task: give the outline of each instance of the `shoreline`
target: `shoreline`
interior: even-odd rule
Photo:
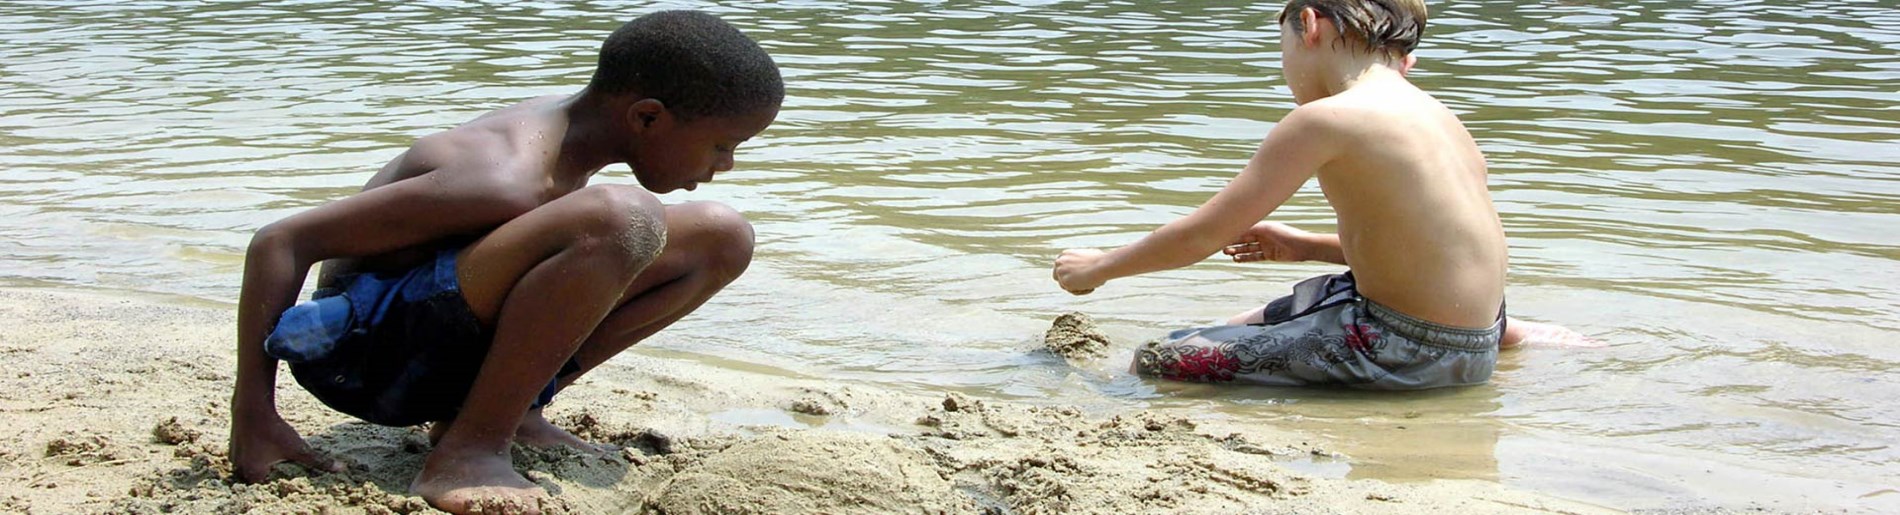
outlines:
[[[951,513],[1318,512],[1598,513],[1610,510],[1475,480],[1399,484],[1302,476],[1280,463],[1333,454],[1299,432],[1197,420],[1172,410],[1133,410],[1099,414],[1062,406],[1035,406],[950,393],[928,396],[815,379],[785,378],[635,353],[619,356],[566,391],[547,412],[551,421],[611,449],[605,456],[516,448],[516,467],[551,493],[557,513],[913,512]],[[0,511],[65,513],[254,512],[434,513],[405,490],[429,447],[420,430],[367,425],[326,409],[279,374],[279,410],[314,446],[348,464],[346,472],[314,476],[281,464],[276,479],[260,485],[230,485],[223,449],[228,427],[232,311],[94,294],[0,288],[0,356],[10,363],[0,382],[0,411],[7,414],[0,442]]]

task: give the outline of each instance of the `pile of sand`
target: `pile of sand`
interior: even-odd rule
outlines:
[[[1092,318],[1082,312],[1071,312],[1058,317],[1044,336],[1045,347],[1054,354],[1073,360],[1101,358],[1106,356],[1110,342],[1106,335],[1101,332]]]
[[[955,394],[921,398],[857,386],[766,376],[635,354],[624,355],[573,387],[549,411],[554,422],[608,448],[606,453],[516,449],[515,462],[528,478],[555,495],[542,509],[552,513],[1084,513],[1391,512],[1520,513],[1526,510],[1589,512],[1593,508],[1510,491],[1491,483],[1441,483],[1413,486],[1300,477],[1275,463],[1324,452],[1300,435],[1256,427],[1231,427],[1170,412],[1086,413],[1076,408],[999,402]],[[316,475],[282,464],[271,482],[233,485],[224,452],[231,365],[230,312],[91,297],[0,291],[0,353],[10,364],[0,383],[0,511],[119,513],[414,513],[434,511],[405,491],[430,447],[420,430],[369,425],[329,412],[283,378],[279,393],[282,414],[317,447],[348,465],[342,473]],[[752,427],[716,422],[711,414],[733,409],[765,410],[872,431],[837,432],[800,425]]]

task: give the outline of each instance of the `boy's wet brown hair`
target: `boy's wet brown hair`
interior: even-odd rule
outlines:
[[[1289,16],[1297,16],[1302,9],[1312,7],[1320,17],[1331,20],[1345,38],[1371,52],[1382,53],[1395,58],[1409,55],[1418,45],[1426,24],[1427,12],[1424,0],[1290,0],[1280,15],[1278,22],[1285,26]],[[1295,24],[1291,29],[1298,33],[1304,28]]]

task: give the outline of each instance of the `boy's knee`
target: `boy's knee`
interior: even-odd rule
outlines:
[[[748,267],[753,255],[755,235],[752,226],[739,212],[724,204],[715,202],[694,202],[680,206],[685,217],[690,217],[693,230],[689,244],[695,247],[694,253],[704,256],[701,261],[713,274],[724,282],[730,282],[740,276]]]
[[[594,185],[575,192],[582,214],[578,217],[577,244],[589,249],[614,254],[628,259],[632,268],[643,268],[658,255],[667,240],[664,207],[654,195],[640,188],[617,185]]]

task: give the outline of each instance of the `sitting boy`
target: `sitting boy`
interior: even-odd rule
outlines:
[[[437,508],[460,513],[497,505],[533,508],[545,493],[513,469],[509,444],[589,446],[548,422],[540,412],[554,394],[611,357],[687,315],[740,275],[750,263],[754,233],[738,212],[714,202],[663,206],[652,193],[691,189],[733,166],[734,148],[765,129],[776,117],[785,90],[776,65],[760,46],[720,19],[697,12],[669,11],[645,15],[619,28],[605,41],[591,82],[576,94],[527,100],[417,141],[378,172],[361,192],[268,225],[257,232],[248,249],[238,315],[238,363],[229,454],[237,480],[264,481],[272,464],[287,460],[332,472],[339,467],[313,450],[280,416],[273,401],[277,360],[285,360],[298,383],[329,407],[370,422],[397,427],[432,422],[436,443],[411,489]],[[614,163],[627,163],[642,187],[587,184],[592,175]],[[314,300],[291,307],[311,265],[324,263]]]
[[[1162,227],[1133,244],[1113,251],[1067,250],[1055,262],[1054,277],[1065,290],[1084,295],[1112,279],[1191,265],[1222,249],[1237,261],[1319,260],[1349,265],[1349,273],[1311,279],[1296,286],[1292,295],[1233,318],[1228,325],[1179,331],[1138,351],[1134,365],[1137,373],[1178,380],[1286,385],[1341,385],[1377,389],[1417,389],[1483,383],[1491,376],[1499,347],[1514,345],[1529,336],[1574,341],[1575,334],[1555,326],[1505,320],[1503,300],[1506,268],[1506,241],[1488,192],[1485,159],[1455,114],[1405,79],[1427,18],[1423,0],[1291,0],[1281,14],[1283,72],[1299,105],[1272,130],[1240,175],[1194,212]],[[1263,220],[1315,174],[1338,219],[1339,235],[1315,235]]]

